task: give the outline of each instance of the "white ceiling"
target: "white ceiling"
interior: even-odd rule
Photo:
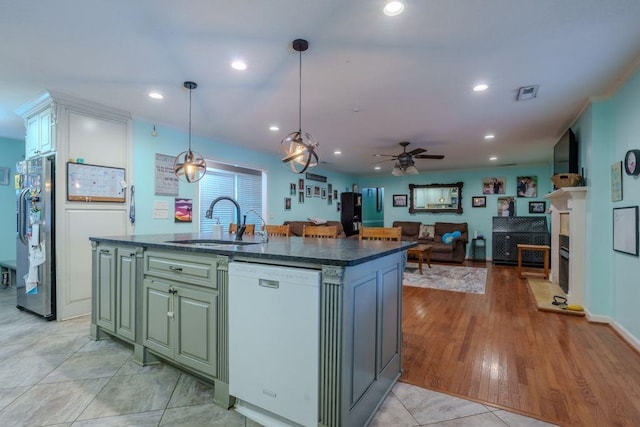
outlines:
[[[640,0],[407,0],[404,14],[391,18],[380,13],[385,0],[235,0],[231,1],[197,0],[0,0],[0,137],[24,138],[24,125],[14,111],[46,90],[52,90],[129,111],[134,118],[187,131],[188,119],[188,92],[181,83],[191,79],[200,85],[193,93],[193,132],[199,136],[278,154],[279,140],[298,127],[298,94],[299,56],[291,47],[292,39],[307,38],[311,47],[302,56],[302,127],[320,142],[319,153],[327,168],[357,174],[372,174],[376,153],[399,154],[398,141],[412,141],[409,150],[420,147],[446,156],[444,160],[416,160],[419,171],[549,162],[553,145],[586,105],[589,98],[609,95],[635,70],[640,54]],[[519,86],[540,85],[537,99],[521,102],[514,101]],[[233,71],[228,64],[238,56],[246,60],[249,68],[243,72]],[[485,81],[490,87],[485,93],[473,93],[472,86]],[[152,89],[165,94],[162,101],[151,100],[147,95]],[[380,174],[389,174],[394,162],[386,161]],[[194,147],[215,157],[215,148]],[[186,141],[176,141],[176,154],[185,148]],[[491,131],[496,139],[487,143],[482,136]],[[269,124],[279,124],[279,132],[268,131]],[[488,160],[490,154],[500,157],[495,164]],[[342,157],[333,156],[336,149],[342,150]]]

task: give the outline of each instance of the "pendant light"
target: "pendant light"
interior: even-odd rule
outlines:
[[[299,52],[299,130],[291,133],[284,138],[280,144],[280,150],[282,162],[294,173],[303,173],[309,168],[317,166],[319,160],[315,150],[319,145],[313,136],[306,132],[302,132],[301,118],[302,112],[302,52],[308,50],[308,41],[301,39],[297,39],[292,42],[292,46],[295,51]]]
[[[181,153],[175,158],[174,165],[174,172],[177,177],[189,183],[197,182],[206,174],[206,162],[201,154],[192,152],[191,147],[191,108],[192,90],[198,87],[195,82],[187,81],[182,85],[189,90],[189,120],[188,143],[188,150]]]

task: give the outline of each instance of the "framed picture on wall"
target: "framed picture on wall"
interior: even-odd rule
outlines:
[[[294,183],[290,183],[290,195],[294,196],[296,193],[296,184]]]
[[[407,203],[408,197],[407,195],[393,195],[393,207],[407,207],[408,205]]]
[[[537,176],[518,176],[517,179],[517,197],[528,197],[533,198],[537,197]]]
[[[476,197],[472,197],[472,207],[477,208],[485,208],[486,206],[486,197],[484,196],[474,196]]]
[[[4,167],[0,167],[0,185],[7,185],[9,184],[9,180],[10,168]]]
[[[529,213],[534,214],[540,214],[545,213],[546,209],[546,202],[544,201],[531,201],[533,202],[529,202]]]
[[[515,197],[499,197],[497,201],[497,216],[515,216]]]
[[[284,210],[291,210],[291,198],[289,197],[285,197]]]
[[[300,178],[298,181],[298,190],[304,190],[304,179]]]
[[[321,188],[321,197],[322,199],[326,199],[327,197],[327,189],[325,188]]]
[[[613,247],[614,251],[628,254],[638,256],[639,254],[638,206],[632,206],[628,207],[613,208]]]
[[[303,204],[304,203],[305,195],[304,191],[299,191],[298,194],[298,202],[299,204]]]
[[[311,185],[307,185],[306,188],[306,197],[308,198],[312,197],[313,193],[312,187]]]
[[[487,194],[506,194],[506,179],[503,177],[489,177],[482,179],[482,194],[486,195]]]

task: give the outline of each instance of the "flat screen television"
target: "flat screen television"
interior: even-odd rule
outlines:
[[[579,173],[579,161],[578,142],[574,134],[571,129],[568,129],[554,146],[553,159],[553,174],[572,173]]]

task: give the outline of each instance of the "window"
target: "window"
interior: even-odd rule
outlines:
[[[262,215],[263,195],[263,175],[262,171],[228,165],[207,160],[207,172],[200,182],[200,192],[199,196],[200,202],[200,232],[207,233],[213,233],[213,225],[219,220],[227,233],[229,224],[237,222],[235,205],[228,201],[221,201],[216,204],[213,213],[213,218],[209,219],[205,217],[206,212],[214,199],[221,196],[228,196],[234,198],[240,205],[242,215],[247,215],[246,224],[256,224],[256,230],[261,229],[262,221],[258,215],[248,211],[253,210]]]

